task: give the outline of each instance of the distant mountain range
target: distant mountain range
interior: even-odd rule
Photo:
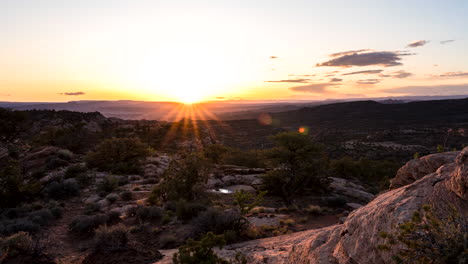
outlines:
[[[394,104],[396,103],[387,104],[374,101],[369,101],[347,102],[316,106],[317,107],[307,107],[296,110],[277,113],[272,113],[271,118],[279,123],[281,127],[289,127],[308,126],[312,128],[325,129],[356,129],[360,130],[367,129],[393,128],[402,127],[434,127],[455,124],[463,124],[468,127],[468,98],[460,99],[423,101]]]
[[[263,113],[268,113],[272,114],[285,112],[288,115],[295,114],[292,118],[297,119],[304,115],[304,108],[309,108],[353,101],[361,101],[364,99],[349,99],[343,100],[329,99],[320,101],[250,101],[246,100],[230,101],[219,101],[205,102],[193,105],[194,109],[199,109],[192,112],[181,103],[171,102],[156,102],[124,100],[116,101],[74,101],[59,103],[29,102],[0,102],[0,107],[8,108],[16,110],[30,110],[34,109],[49,110],[63,110],[83,112],[99,112],[108,117],[114,117],[124,119],[131,119],[133,120],[140,119],[174,121],[179,120],[185,117],[196,119],[216,119],[227,120],[256,119]],[[379,105],[396,105],[403,104],[414,101],[420,101],[454,99],[468,97],[468,95],[458,95],[454,96],[401,97],[385,98],[373,98],[374,102],[379,102]],[[358,105],[352,105],[351,108],[358,107]],[[345,107],[338,104],[339,108]],[[332,110],[336,107],[331,106]],[[318,108],[318,111],[324,108]]]

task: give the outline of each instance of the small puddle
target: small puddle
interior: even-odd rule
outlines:
[[[234,192],[232,191],[227,189],[219,188],[217,189],[212,189],[211,191],[215,193],[228,194],[230,194]]]

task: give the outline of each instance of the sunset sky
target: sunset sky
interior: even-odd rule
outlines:
[[[468,94],[468,1],[434,0],[379,1],[249,0],[226,1],[222,0],[205,1],[155,0],[0,0],[0,101],[36,101],[107,100],[125,99],[155,101],[167,100],[189,102],[204,100],[230,100],[235,99],[294,100],[398,96],[403,95],[452,95]]]

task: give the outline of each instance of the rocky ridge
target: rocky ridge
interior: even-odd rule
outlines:
[[[234,244],[217,250],[218,254],[225,258],[233,258],[238,251],[247,256],[249,263],[308,263],[331,264],[366,263],[393,263],[391,257],[395,252],[378,250],[377,245],[384,243],[378,234],[382,231],[391,232],[396,226],[409,220],[414,212],[426,204],[430,204],[436,214],[443,214],[452,206],[459,208],[462,220],[468,220],[468,147],[458,153],[451,152],[432,155],[421,158],[419,162],[413,160],[406,164],[400,171],[414,171],[420,173],[414,174],[399,172],[398,176],[400,184],[410,183],[379,195],[368,204],[350,213],[344,223],[324,228],[300,232],[292,234]],[[171,256],[176,250],[160,251],[166,257],[158,263],[171,263]],[[432,160],[437,161],[434,165],[421,170],[421,162],[428,162]],[[432,171],[433,166],[439,167]]]

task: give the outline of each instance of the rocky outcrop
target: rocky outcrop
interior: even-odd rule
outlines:
[[[320,229],[305,231],[287,235],[257,240],[231,245],[217,251],[223,258],[233,258],[237,251],[246,255],[249,259],[248,263],[315,263],[319,264],[382,263],[394,263],[391,257],[395,252],[378,250],[377,247],[384,242],[378,234],[382,231],[393,231],[396,226],[409,220],[414,212],[419,209],[425,204],[431,204],[436,214],[442,214],[454,206],[460,210],[462,220],[468,220],[468,148],[466,148],[455,158],[454,153],[447,153],[437,154],[437,161],[446,160],[445,164],[439,164],[439,168],[405,186],[391,190],[376,197],[368,204],[350,213],[344,223]],[[176,250],[162,252],[166,257],[159,263],[171,263],[171,256]],[[418,171],[418,169],[410,167],[420,165],[410,161],[406,166],[406,171]],[[426,161],[432,158],[421,158]]]
[[[341,178],[330,177],[331,183],[330,181],[330,186],[331,192],[336,195],[345,196],[350,198],[356,200],[363,202],[368,202],[374,198],[374,194],[368,193],[364,187],[349,180]]]
[[[42,146],[32,150],[28,153],[26,155],[23,161],[23,165],[26,171],[45,166],[49,157],[50,157],[57,154],[60,149],[56,147],[52,146]]]
[[[405,165],[399,169],[395,177],[391,181],[390,189],[393,189],[401,187],[411,183],[421,178],[426,175],[434,172],[441,166],[446,163],[453,162],[455,158],[460,152],[454,151],[455,152],[438,153],[429,155],[416,159],[410,161]]]

